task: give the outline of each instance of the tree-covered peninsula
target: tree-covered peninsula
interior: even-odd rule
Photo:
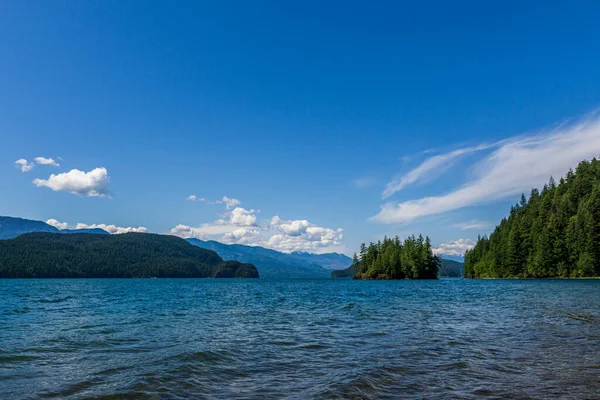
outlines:
[[[173,236],[138,233],[129,233],[117,235],[77,234],[66,235],[40,232],[25,234],[11,240],[0,240],[0,278],[137,278],[160,277],[202,278],[213,277],[242,278],[258,278],[258,273],[254,265],[235,261],[223,261],[215,252],[194,246],[182,239]]]
[[[489,237],[480,237],[475,247],[465,255],[465,276],[473,278],[502,278],[595,277],[600,276],[600,161],[594,158],[590,161],[582,161],[573,173],[572,169],[557,184],[552,177],[541,192],[534,188],[527,199],[523,194],[520,202],[511,208],[509,218],[504,218]]]
[[[385,238],[381,241],[367,245],[362,243],[359,257],[354,255],[354,265],[358,265],[358,271],[353,279],[436,279],[440,262],[440,258],[433,254],[429,237],[425,238],[420,235],[419,237],[411,236],[402,242],[398,237],[392,238]]]

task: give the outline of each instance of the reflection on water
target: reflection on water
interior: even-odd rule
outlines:
[[[0,398],[100,398],[107,399],[166,398],[416,398],[600,398],[600,281],[493,281],[447,280],[433,281],[255,280],[152,279],[148,280],[0,280]]]

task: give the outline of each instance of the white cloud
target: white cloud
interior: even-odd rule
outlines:
[[[257,218],[255,214],[257,212],[253,209],[247,210],[241,207],[237,207],[231,211],[228,215],[229,219],[229,224],[237,226],[256,226]]]
[[[195,238],[205,240],[209,239],[209,233],[205,232],[201,227],[197,228],[192,227],[187,225],[180,224],[170,230],[169,234],[183,238]]]
[[[54,160],[55,159],[50,158],[40,157],[36,157],[35,160],[38,164],[43,165],[48,165],[57,167],[61,165]]]
[[[201,198],[197,196],[193,194],[187,197],[188,200],[193,201],[200,202],[208,204],[225,204],[228,210],[241,204],[241,203],[238,199],[232,198],[225,196],[224,195],[222,199],[214,200],[216,201],[211,201],[205,198]]]
[[[257,229],[239,228],[229,232],[228,232],[223,236],[222,241],[229,244],[242,244],[249,245],[253,244],[256,245],[260,243],[261,239],[261,232]]]
[[[36,179],[32,182],[39,187],[47,187],[55,191],[66,191],[82,197],[109,197],[110,195],[108,188],[110,180],[106,168],[96,168],[88,172],[86,172],[75,169],[65,173],[53,174],[46,180],[40,179]]]
[[[458,239],[458,240],[440,244],[439,247],[432,249],[432,252],[437,255],[441,255],[461,257],[464,256],[465,252],[471,249],[475,246],[475,242],[469,239]]]
[[[24,160],[23,158],[16,161],[15,162],[16,167],[20,169],[23,172],[27,172],[34,168],[34,163],[32,162],[28,162],[25,158]]]
[[[455,224],[454,226],[462,230],[484,229],[489,229],[492,225],[488,222],[481,221],[475,220],[471,220],[473,221],[464,222]]]
[[[534,187],[540,188],[552,175],[556,178],[565,174],[569,168],[576,167],[581,160],[589,159],[600,154],[600,118],[596,117],[584,120],[575,125],[563,126],[552,132],[531,136],[521,136],[502,142],[499,147],[472,167],[474,177],[465,184],[446,194],[407,201],[396,204],[390,203],[384,204],[378,214],[371,218],[372,221],[383,223],[406,223],[420,217],[442,213],[466,207],[473,206],[516,195],[525,192],[529,192]]]
[[[434,156],[427,159],[417,167],[406,174],[402,176],[397,177],[387,184],[385,189],[382,194],[382,198],[385,199],[408,186],[416,182],[425,183],[429,180],[442,173],[461,157],[465,155],[490,148],[495,145],[482,145],[478,146],[460,149],[444,154]]]
[[[268,238],[265,243],[266,247],[285,252],[298,251],[310,251],[314,252],[324,248],[339,247],[343,246],[343,229],[336,230],[315,225],[306,220],[281,220],[277,215],[271,219],[269,226],[272,230],[278,232]]]
[[[193,194],[189,196],[188,196],[187,200],[193,201],[204,202],[209,202],[204,198],[200,198]]]
[[[284,252],[301,251],[313,252],[332,251],[343,247],[343,229],[332,230],[332,229],[314,226],[308,228],[305,234],[297,236],[291,236],[284,233],[280,233],[272,235],[264,243],[264,247],[273,249]]]
[[[147,228],[142,226],[138,227],[120,227],[115,225],[97,224],[91,224],[91,225],[83,223],[77,223],[76,229],[94,229],[99,228],[104,230],[111,234],[120,234],[132,232],[145,233],[149,232]]]
[[[229,198],[226,196],[224,196],[221,201],[221,202],[226,204],[226,209],[230,209],[237,206],[241,204],[242,203],[238,200],[234,198]]]
[[[67,223],[63,222],[59,222],[58,220],[54,219],[49,219],[45,222],[49,225],[53,226],[58,229],[62,230],[67,229],[68,225]]]
[[[306,220],[296,220],[284,221],[279,218],[279,216],[275,216],[271,219],[270,226],[271,226],[289,236],[299,236],[307,231],[307,229],[312,225]]]
[[[260,246],[286,252],[299,251],[325,252],[330,251],[343,251],[343,229],[335,230],[318,226],[306,220],[283,220],[277,216],[259,227],[255,209],[248,210],[239,206],[222,214],[220,219],[194,227],[180,224],[170,230],[170,234],[184,238],[196,238],[204,240],[212,239],[229,244],[239,244]],[[227,210],[231,207],[226,201],[222,201]]]

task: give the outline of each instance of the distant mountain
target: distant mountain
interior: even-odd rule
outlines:
[[[255,278],[259,276],[255,267],[251,264],[234,261],[225,261],[214,252],[194,246],[184,240],[174,236],[138,233],[128,233],[117,235],[72,234],[68,235],[44,232],[22,234],[16,238],[0,241],[0,278],[127,278],[170,277],[193,278]]]
[[[214,251],[223,258],[254,264],[258,270],[261,278],[328,278],[330,275],[330,271],[317,263],[310,261],[311,257],[305,253],[296,253],[288,254],[257,246],[248,246],[236,244],[229,245],[214,241],[203,241],[195,238],[191,238],[187,241],[196,246]]]
[[[359,269],[359,264],[354,264],[345,269],[335,270],[331,271],[331,273],[330,277],[333,278],[352,278],[355,276]]]
[[[316,254],[304,252],[294,252],[290,254],[290,255],[298,259],[308,262],[320,265],[326,269],[330,269],[337,270],[346,268],[352,264],[352,259],[344,254],[334,253]]]
[[[80,234],[78,233],[96,234],[109,235],[110,233],[100,228],[93,228],[89,229],[70,229],[58,230],[57,234],[58,233],[63,234]]]
[[[464,270],[464,263],[446,259],[441,259],[441,264],[438,269],[438,277],[462,277]]]
[[[58,229],[43,222],[12,217],[0,216],[0,239],[10,239],[26,233],[35,232],[49,232],[58,233]]]
[[[44,232],[65,234],[80,233],[103,234],[109,234],[109,233],[99,228],[91,229],[69,230],[60,230],[44,222],[13,217],[4,216],[0,216],[0,239],[11,239],[26,233],[39,232]]]
[[[438,269],[438,277],[462,277],[464,269],[464,264],[453,260],[441,259],[441,263]],[[353,278],[358,271],[358,265],[352,265],[345,269],[331,271],[331,278]]]

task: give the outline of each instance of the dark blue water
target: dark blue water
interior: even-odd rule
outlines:
[[[224,399],[239,398],[440,398],[600,398],[600,281],[533,281],[451,280],[427,281],[266,280],[141,279],[137,280],[0,280],[0,399],[47,398],[159,399],[198,398]]]

